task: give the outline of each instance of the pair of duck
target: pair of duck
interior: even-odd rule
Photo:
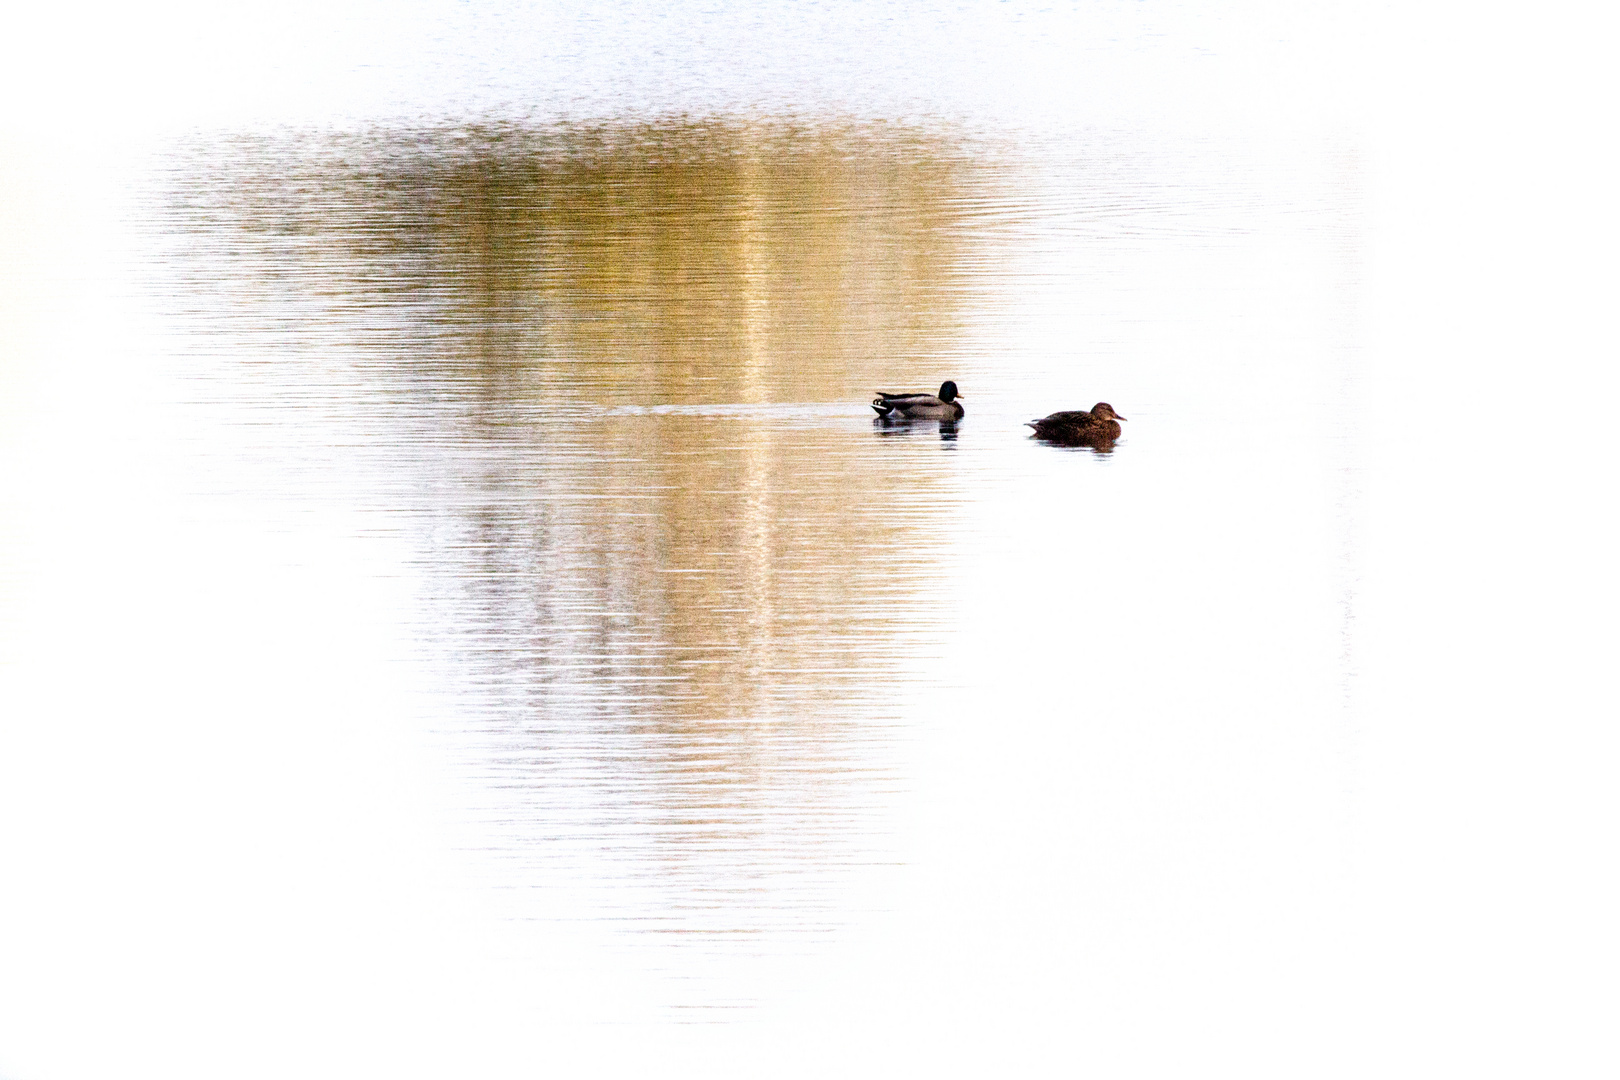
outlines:
[[[1096,404],[1091,411],[1062,411],[1028,423],[1037,438],[1052,442],[1075,445],[1114,442],[1122,432],[1118,421],[1127,419],[1116,413],[1112,406],[1105,402]],[[954,381],[945,381],[938,394],[914,393],[898,394],[879,391],[871,405],[880,418],[886,420],[936,420],[948,422],[958,420],[965,415],[965,410],[958,399],[961,395]]]

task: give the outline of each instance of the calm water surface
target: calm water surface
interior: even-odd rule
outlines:
[[[1309,1052],[1350,859],[1344,828],[1357,781],[1346,707],[1357,480],[1345,416],[1356,346],[1357,160],[1346,146],[1088,129],[1026,140],[970,135],[946,125],[725,119],[554,125],[501,123],[188,138],[89,171],[15,155],[10,265],[4,626],[12,808],[53,821],[52,843],[12,842],[19,921],[8,1010],[32,1031],[14,1068],[165,1057],[179,1075],[403,1072],[528,1073],[547,1064],[819,1072],[858,1056],[874,1069],[1021,1061],[1086,1042],[1125,1062],[1195,1061],[1245,1045],[1277,1067]],[[1130,419],[1111,454],[1035,444],[1023,421],[1104,399]],[[956,428],[875,426],[873,390],[930,389],[959,382],[968,414]],[[106,1042],[77,1039],[84,1014]]]

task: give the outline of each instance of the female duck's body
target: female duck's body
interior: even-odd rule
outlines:
[[[879,391],[871,406],[879,417],[886,420],[930,420],[953,421],[965,416],[965,410],[956,398],[960,397],[955,381],[947,381],[942,384],[938,396],[924,393],[908,393],[900,394]]]
[[[1122,431],[1118,421],[1126,419],[1115,412],[1112,406],[1106,403],[1099,403],[1089,411],[1067,411],[1055,413],[1025,425],[1032,427],[1036,438],[1066,444],[1094,444],[1111,443],[1121,435]]]

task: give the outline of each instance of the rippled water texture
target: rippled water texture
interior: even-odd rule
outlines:
[[[1072,1039],[1152,1040],[1155,1014],[1174,1013],[1189,1060],[1261,1023],[1195,1003],[1248,994],[1268,1023],[1309,1032],[1311,994],[1294,991],[1338,919],[1348,762],[1345,643],[1355,489],[1343,409],[1354,364],[1357,162],[1345,147],[1086,130],[1030,143],[964,135],[945,126],[692,120],[591,125],[453,127],[189,139],[65,195],[39,163],[13,185],[47,211],[15,240],[17,301],[7,571],[12,708],[32,717],[19,798],[71,839],[17,858],[61,884],[21,900],[41,931],[21,957],[43,1018],[70,999],[138,1053],[177,1038],[230,1062],[270,1024],[291,1035],[253,1069],[284,1069],[311,1046],[336,1069],[534,1068],[546,1055],[610,1053],[571,1024],[754,1025],[806,1042],[829,1024],[916,1062],[1053,1050]],[[1040,445],[1023,422],[1105,399],[1130,419],[1112,453]],[[874,390],[932,390],[950,377],[968,412],[957,426],[879,426],[867,404]],[[106,223],[78,247],[53,230],[49,207],[78,196],[107,199]]]

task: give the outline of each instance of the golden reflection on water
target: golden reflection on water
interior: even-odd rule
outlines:
[[[951,567],[944,515],[961,494],[945,439],[880,439],[864,406],[875,386],[936,385],[959,330],[959,279],[974,255],[972,164],[951,146],[911,132],[692,124],[639,128],[480,131],[231,143],[173,169],[179,260],[198,303],[188,318],[215,322],[258,406],[269,400],[311,443],[293,453],[349,456],[381,481],[358,497],[408,533],[429,591],[418,625],[457,701],[442,722],[455,730],[518,891],[567,885],[580,899],[517,901],[519,915],[623,919],[643,928],[721,933],[820,928],[841,903],[838,879],[887,856],[863,818],[880,812],[895,785],[891,724],[914,695],[926,695],[938,600]]]
[[[482,131],[231,145],[225,161],[205,150],[183,193],[191,227],[224,226],[233,257],[273,307],[287,303],[286,286],[303,293],[302,304],[352,330],[433,340],[438,354],[413,357],[411,376],[455,366],[458,377],[507,380],[550,363],[565,364],[568,377],[498,382],[503,408],[541,398],[554,410],[620,400],[644,404],[845,400],[873,380],[906,377],[938,356],[955,331],[956,287],[968,250],[970,160],[944,144],[903,132],[693,124],[639,128]],[[407,315],[409,327],[378,325],[382,315]],[[587,365],[616,365],[611,374],[583,371]]]
[[[574,1022],[748,1012],[794,1037],[863,1024],[902,1056],[943,1029],[989,1031],[990,1061],[1011,1030],[1108,1035],[1135,1054],[1164,1020],[1245,1043],[1315,1010],[1321,943],[1344,894],[1349,612],[1355,573],[1355,194],[1329,144],[1322,153],[1087,132],[1007,153],[884,126],[694,125],[197,139],[124,185],[97,168],[17,218],[37,225],[15,277],[40,283],[15,310],[32,343],[10,355],[28,383],[5,435],[17,454],[3,535],[8,656],[5,793],[26,828],[13,842],[17,1016],[98,1017],[163,1061],[172,1045],[259,1046],[267,1022],[302,1048],[337,1028],[412,1056],[404,1028],[439,1034],[457,1070],[469,1045],[529,1061]],[[1104,399],[1132,418],[1113,455],[1036,444],[1024,422]],[[932,389],[955,378],[969,409],[957,432],[873,425],[874,390]],[[65,172],[39,156],[41,189]]]

